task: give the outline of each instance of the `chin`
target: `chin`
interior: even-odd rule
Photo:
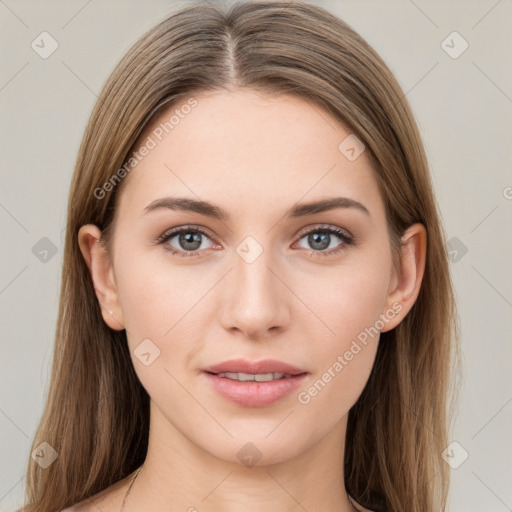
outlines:
[[[234,438],[211,441],[206,439],[201,444],[203,449],[215,458],[228,463],[247,467],[260,466],[266,466],[283,463],[298,456],[308,450],[307,437],[303,431],[299,438],[291,437],[284,432],[268,434],[268,429],[266,428],[257,434],[243,434],[232,432]],[[274,428],[278,424],[274,422]]]

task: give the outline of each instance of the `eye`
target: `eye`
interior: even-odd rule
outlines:
[[[205,238],[211,241],[209,234],[205,231],[198,227],[185,226],[181,228],[172,230],[165,233],[156,241],[160,244],[163,244],[165,249],[176,255],[185,257],[192,256],[197,256],[201,249],[210,248],[212,247],[205,247],[203,244]],[[175,243],[178,247],[172,245],[171,242],[176,239]]]
[[[205,240],[213,244],[211,236],[204,230],[196,226],[185,226],[165,232],[162,236],[157,239],[157,243],[162,244],[166,250],[179,257],[200,256],[204,249],[213,248],[204,245]],[[327,256],[336,254],[341,251],[346,247],[355,243],[353,237],[340,228],[333,226],[325,225],[321,225],[302,233],[298,243],[304,239],[311,246],[310,253],[314,256]],[[331,246],[336,237],[343,242],[335,246],[334,250],[327,251]]]
[[[340,228],[327,225],[322,225],[303,233],[299,241],[305,239],[312,249],[312,254],[315,256],[327,256],[336,254],[345,248],[345,246],[354,244],[354,240],[350,235]],[[335,238],[342,240],[342,244],[335,245],[335,249],[327,252],[326,249],[332,248],[332,243]]]

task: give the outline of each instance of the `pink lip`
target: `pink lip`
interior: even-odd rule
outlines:
[[[225,398],[239,405],[247,407],[264,407],[276,402],[289,394],[301,384],[309,373],[289,364],[274,360],[265,360],[257,362],[252,362],[244,360],[231,360],[207,368],[203,370],[205,376],[216,391]],[[218,373],[250,373],[254,374],[275,373],[284,373],[292,376],[272,381],[260,382],[253,381],[243,382],[217,376]]]
[[[284,373],[294,375],[308,373],[304,370],[280,361],[268,359],[257,362],[253,362],[242,359],[236,359],[223,362],[203,369],[203,371],[211,373],[224,373],[228,372],[233,373],[250,373],[254,374],[273,373]]]

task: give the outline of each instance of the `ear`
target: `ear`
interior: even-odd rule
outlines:
[[[383,313],[389,319],[381,330],[381,332],[389,331],[398,325],[408,313],[414,304],[418,296],[425,269],[427,236],[426,230],[422,223],[416,223],[409,227],[401,238],[401,267],[398,271],[394,269]],[[389,314],[393,311],[393,315]]]
[[[109,327],[115,330],[120,330],[124,329],[124,321],[116,287],[112,263],[110,255],[100,241],[101,233],[98,227],[92,224],[88,224],[81,227],[78,234],[78,238],[80,249],[89,269],[93,283],[94,289],[100,305],[104,321]]]

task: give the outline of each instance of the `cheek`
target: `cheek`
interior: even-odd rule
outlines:
[[[161,339],[175,326],[181,325],[181,319],[185,319],[211,284],[211,276],[200,277],[200,273],[175,264],[161,257],[157,258],[142,253],[137,257],[132,257],[121,262],[116,273],[116,279],[119,298],[127,331],[133,335],[152,338],[156,340]]]
[[[340,270],[335,277],[331,276],[322,283],[317,278],[315,287],[311,281],[304,284],[303,293],[307,290],[308,304],[323,320],[325,327],[315,320],[323,335],[314,337],[317,341],[312,352],[312,358],[315,362],[317,373],[304,389],[302,396],[298,396],[299,403],[317,410],[317,414],[327,414],[334,423],[341,413],[346,413],[357,400],[367,382],[373,366],[382,327],[380,319],[384,309],[389,281],[389,273],[386,259],[360,260],[360,265],[348,265]],[[338,407],[330,407],[335,403]]]
[[[361,258],[356,265],[348,261],[341,267],[330,272],[308,276],[301,276],[298,295],[306,298],[309,312],[315,317],[309,323],[317,326],[317,333],[322,333],[320,337],[324,340],[323,346],[328,346],[337,350],[341,350],[350,345],[350,341],[355,338],[367,328],[374,326],[383,310],[386,300],[390,276],[386,262],[364,260]]]
[[[214,286],[217,279],[211,271],[177,265],[161,255],[156,258],[151,255],[142,253],[123,260],[116,267],[116,282],[132,359],[136,371],[143,385],[153,394],[163,382],[172,381],[166,369],[182,381],[190,378],[188,370],[201,348],[201,336],[197,336],[198,330],[204,332],[208,327],[210,320],[205,309],[208,303],[207,291]],[[143,348],[147,352],[159,354],[147,368],[137,356]]]
[[[337,297],[337,310],[333,313],[330,326],[336,335],[329,334],[320,339],[312,352],[312,357],[316,371],[297,395],[297,402],[306,409],[305,413],[309,418],[322,417],[323,431],[328,431],[346,414],[359,398],[368,380],[374,363],[380,336],[379,330],[375,326],[380,314],[382,303],[382,295],[375,292],[374,287],[358,287],[344,289],[349,294],[340,293]]]
[[[157,268],[150,260],[142,257],[123,262],[118,271],[118,292],[124,319],[130,353],[135,371],[140,381],[153,399],[168,400],[167,392],[179,397],[181,392],[171,375],[183,381],[184,363],[197,348],[193,346],[193,329],[190,322],[193,316],[193,304],[198,301],[198,291],[185,280],[179,270]]]

